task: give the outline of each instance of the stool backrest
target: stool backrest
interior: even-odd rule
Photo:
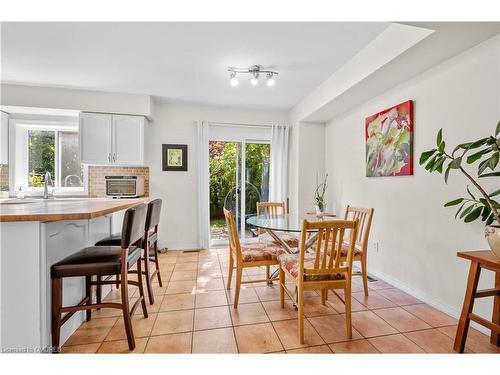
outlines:
[[[121,245],[123,249],[129,248],[129,246],[134,244],[140,240],[144,238],[144,231],[148,207],[146,204],[140,204],[126,210],[123,222],[122,230]]]
[[[148,203],[148,209],[145,226],[145,231],[148,232],[156,227],[159,223],[160,219],[160,215],[162,203],[162,199],[154,199]]]

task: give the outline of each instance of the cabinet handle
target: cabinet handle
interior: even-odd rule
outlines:
[[[111,155],[112,154],[108,153],[108,162],[111,162]]]
[[[114,153],[113,156],[113,162],[116,162],[116,153]]]

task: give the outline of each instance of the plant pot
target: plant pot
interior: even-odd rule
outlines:
[[[500,258],[500,226],[492,225],[485,227],[485,236],[489,244],[490,248],[497,257]]]

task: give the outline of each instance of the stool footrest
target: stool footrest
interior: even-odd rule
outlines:
[[[500,325],[496,324],[485,319],[473,313],[469,313],[469,319],[476,322],[477,323],[488,328],[496,333],[500,333]]]

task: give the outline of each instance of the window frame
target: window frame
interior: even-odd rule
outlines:
[[[61,152],[60,154],[61,141],[60,132],[71,132],[78,133],[78,121],[60,121],[13,119],[9,119],[9,160],[14,162],[9,162],[9,171],[13,177],[10,184],[10,191],[15,192],[21,185],[25,194],[34,196],[43,194],[43,187],[29,187],[28,173],[29,159],[28,140],[29,142],[29,130],[42,130],[55,132],[55,174],[52,178],[54,183],[53,190],[58,195],[88,195],[88,188],[86,168],[84,168],[82,187],[65,187],[59,186],[59,180],[61,164]]]

